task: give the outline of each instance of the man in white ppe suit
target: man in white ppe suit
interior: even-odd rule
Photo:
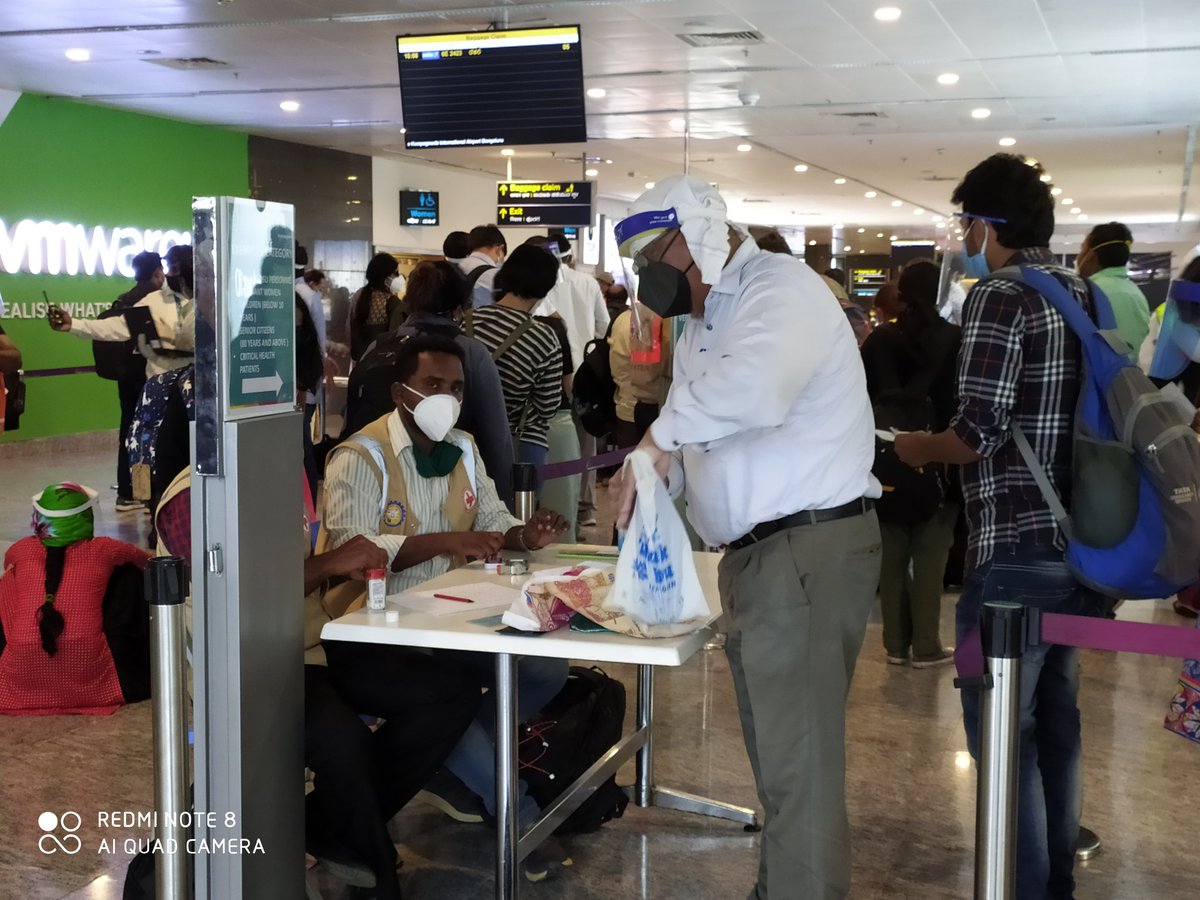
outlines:
[[[874,456],[873,419],[855,336],[838,303],[815,272],[791,256],[762,252],[744,231],[727,223],[725,203],[713,187],[688,175],[665,179],[637,199],[616,230],[622,256],[634,262],[638,301],[663,317],[688,316],[675,356],[672,388],[660,415],[638,447],[650,453],[673,494],[685,490],[689,519],[706,544],[727,546],[720,568],[720,594],[728,620],[727,651],[734,679],[744,736],[765,818],[758,881],[749,898],[824,900],[847,897],[850,886],[849,828],[845,807],[844,705],[878,582],[881,541],[873,502],[881,488],[870,472]],[[618,527],[626,526],[635,501],[631,479],[626,479],[618,512]]]

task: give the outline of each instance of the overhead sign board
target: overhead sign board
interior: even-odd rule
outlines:
[[[402,190],[399,192],[400,206],[400,221],[403,226],[439,226],[440,194],[436,191],[424,191]]]
[[[497,188],[497,225],[523,225],[545,227],[587,226],[591,221],[593,183],[585,181],[571,182],[499,182]]]

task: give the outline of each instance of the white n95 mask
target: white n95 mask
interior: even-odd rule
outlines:
[[[442,442],[458,420],[461,410],[460,402],[450,394],[425,395],[403,383],[404,388],[422,398],[415,408],[404,407],[411,413],[418,428],[433,442]]]

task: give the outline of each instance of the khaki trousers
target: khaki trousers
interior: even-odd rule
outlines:
[[[720,565],[720,592],[729,625],[726,650],[731,666],[745,742],[764,813],[759,876],[754,896],[761,900],[834,900],[846,897],[850,887],[850,843],[845,801],[845,703],[879,579],[881,550],[879,526],[874,510],[866,514],[788,529],[748,547],[726,553]]]

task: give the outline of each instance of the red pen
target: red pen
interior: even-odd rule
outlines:
[[[472,599],[450,595],[442,594],[437,594],[435,593],[433,598],[465,603],[474,603]]]

